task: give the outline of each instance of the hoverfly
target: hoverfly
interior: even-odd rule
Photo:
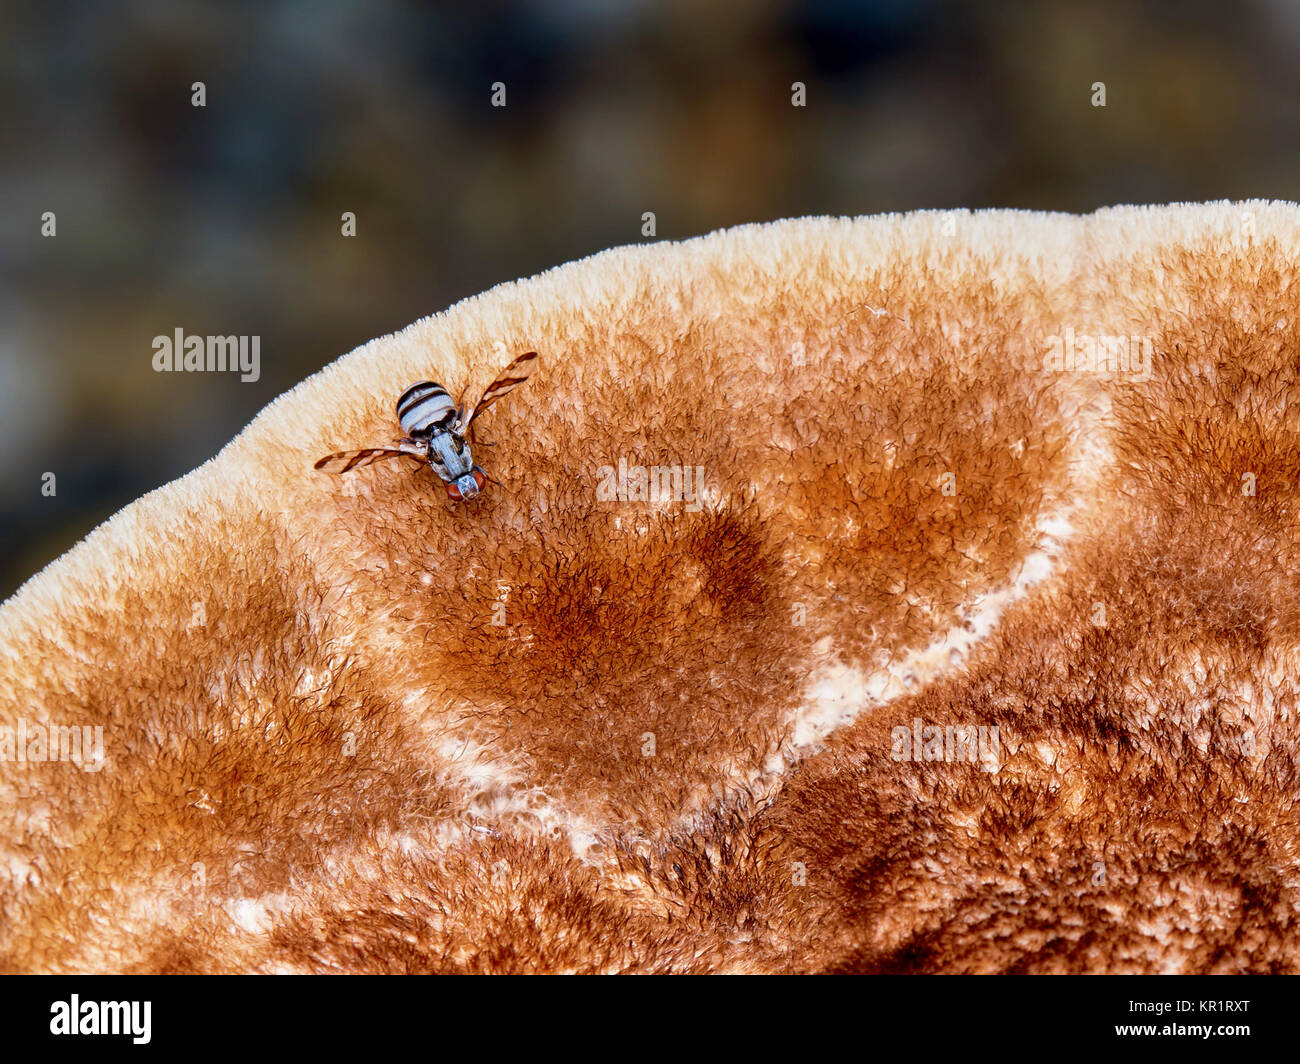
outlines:
[[[485,390],[477,403],[468,408],[458,408],[442,385],[428,381],[417,382],[401,394],[396,405],[398,420],[404,435],[389,446],[338,452],[325,456],[315,463],[316,469],[339,474],[382,460],[404,458],[428,463],[443,482],[448,496],[457,501],[471,499],[480,494],[489,478],[473,460],[470,448],[473,421],[494,402],[527,381],[538,353],[528,352],[514,359]]]

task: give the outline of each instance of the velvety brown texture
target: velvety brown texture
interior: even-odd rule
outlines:
[[[1104,210],[1087,218],[1007,212],[784,222],[605,254],[481,296],[354,352],[276,402],[214,461],[125,510],[0,607],[0,724],[103,725],[105,765],[0,763],[0,967],[7,971],[591,971],[1216,972],[1297,970],[1296,697],[1300,473],[1300,209],[1285,203]],[[473,503],[452,504],[431,472],[400,461],[333,477],[311,470],[323,453],[390,440],[395,396],[419,378],[475,395],[514,353],[540,351],[534,379],[483,416],[476,458],[500,481]],[[702,466],[699,505],[603,499],[600,467]],[[1149,339],[1151,373],[1060,370],[1045,353],[1064,332]],[[998,727],[995,761],[896,760],[898,732],[923,725]]]

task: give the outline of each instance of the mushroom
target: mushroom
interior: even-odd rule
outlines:
[[[477,297],[356,350],[277,399],[211,462],[125,508],[0,606],[0,969],[31,972],[530,971],[1183,971],[1293,969],[1294,776],[1262,766],[1294,763],[1297,533],[1296,206],[1256,202],[1106,210],[1087,217],[1007,211],[785,221],[723,231],[695,240],[616,249]],[[475,456],[493,480],[478,498],[453,502],[427,465],[382,462],[335,478],[312,469],[322,453],[393,438],[395,399],[416,380],[476,396],[511,357],[539,351],[533,378],[479,424]],[[1231,914],[1244,881],[1256,884],[1249,935]]]

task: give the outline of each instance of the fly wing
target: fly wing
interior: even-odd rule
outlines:
[[[355,469],[380,461],[398,458],[414,459],[420,462],[425,461],[425,450],[413,441],[405,438],[394,442],[395,446],[391,447],[368,448],[333,453],[322,458],[315,463],[314,469],[337,474],[343,474]]]
[[[491,404],[528,380],[533,368],[533,363],[537,356],[537,352],[528,352],[515,358],[487,388],[478,402],[466,414],[463,421],[464,426],[468,427],[478,415],[488,408]]]

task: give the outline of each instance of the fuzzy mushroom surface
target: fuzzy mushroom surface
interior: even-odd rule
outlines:
[[[1228,972],[1297,970],[1300,620],[1300,207],[1254,202],[1109,209],[1087,216],[1001,211],[785,221],[607,252],[477,296],[351,352],[276,400],[215,458],[115,515],[0,606],[0,970],[12,972]],[[398,433],[393,403],[415,381],[439,381],[453,397],[477,397],[512,357],[539,352],[530,380],[480,422],[474,456],[492,478],[477,497],[454,502],[428,466],[394,460],[333,477],[312,468],[327,451],[382,445]]]

